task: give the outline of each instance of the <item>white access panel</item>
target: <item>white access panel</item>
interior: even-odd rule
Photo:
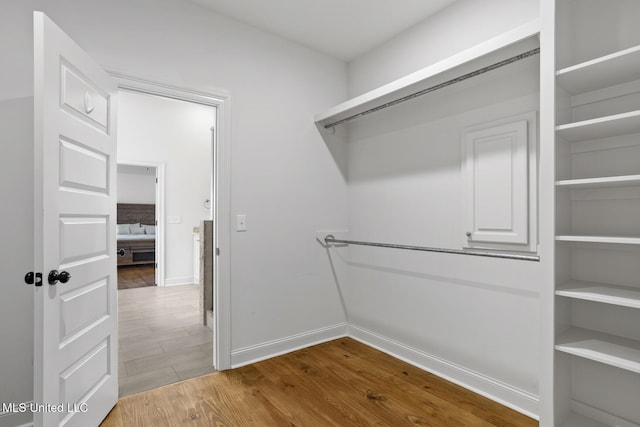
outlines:
[[[512,122],[488,127],[466,129],[463,136],[464,151],[464,165],[466,224],[466,235],[469,242],[484,242],[525,245],[529,244],[529,212],[528,129],[530,125],[525,117]]]

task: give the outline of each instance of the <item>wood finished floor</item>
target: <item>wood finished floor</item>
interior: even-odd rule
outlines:
[[[124,266],[118,267],[118,289],[127,289],[151,286],[156,286],[155,279],[155,267],[151,265],[152,266]]]
[[[198,306],[200,289],[198,285],[182,285],[165,287],[144,287],[118,290],[119,324],[119,392],[121,397],[213,372],[212,363],[212,329],[202,325]]]
[[[538,422],[492,401],[353,340],[344,338],[229,371],[218,372],[121,399],[102,424],[103,427],[174,426],[394,426],[412,425],[435,426],[537,426]]]

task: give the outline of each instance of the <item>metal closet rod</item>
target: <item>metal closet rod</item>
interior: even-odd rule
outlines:
[[[474,71],[444,82],[408,95],[362,112],[324,125],[325,130],[367,115],[412,99],[443,88],[477,76],[485,73],[505,66],[537,54],[540,52],[540,48],[536,48]]]
[[[351,240],[337,239],[332,235],[327,235],[324,239],[325,244],[337,243],[388,248],[432,252],[453,254],[496,258],[539,262],[541,258],[537,255],[523,255],[510,253],[477,251],[469,250],[461,250],[416,246],[380,243],[359,241]]]

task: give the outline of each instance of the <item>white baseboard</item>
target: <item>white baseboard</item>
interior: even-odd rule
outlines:
[[[365,344],[431,373],[504,405],[535,419],[539,419],[539,397],[535,395],[479,373],[405,345],[383,336],[349,323],[348,329],[348,336]]]
[[[231,365],[232,369],[298,350],[307,347],[347,336],[347,323],[341,323],[339,324],[330,326],[263,343],[247,347],[232,351],[231,358]]]
[[[172,286],[181,285],[194,284],[194,277],[192,276],[183,276],[185,277],[166,278],[164,281],[164,286]]]
[[[0,412],[0,427],[28,427],[33,426],[33,416],[32,411],[28,410],[25,412]],[[24,403],[28,409],[32,401]]]

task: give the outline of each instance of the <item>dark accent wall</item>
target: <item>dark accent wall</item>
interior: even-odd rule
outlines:
[[[148,225],[155,225],[155,204],[139,204],[117,203],[117,224],[127,224],[138,223]]]

